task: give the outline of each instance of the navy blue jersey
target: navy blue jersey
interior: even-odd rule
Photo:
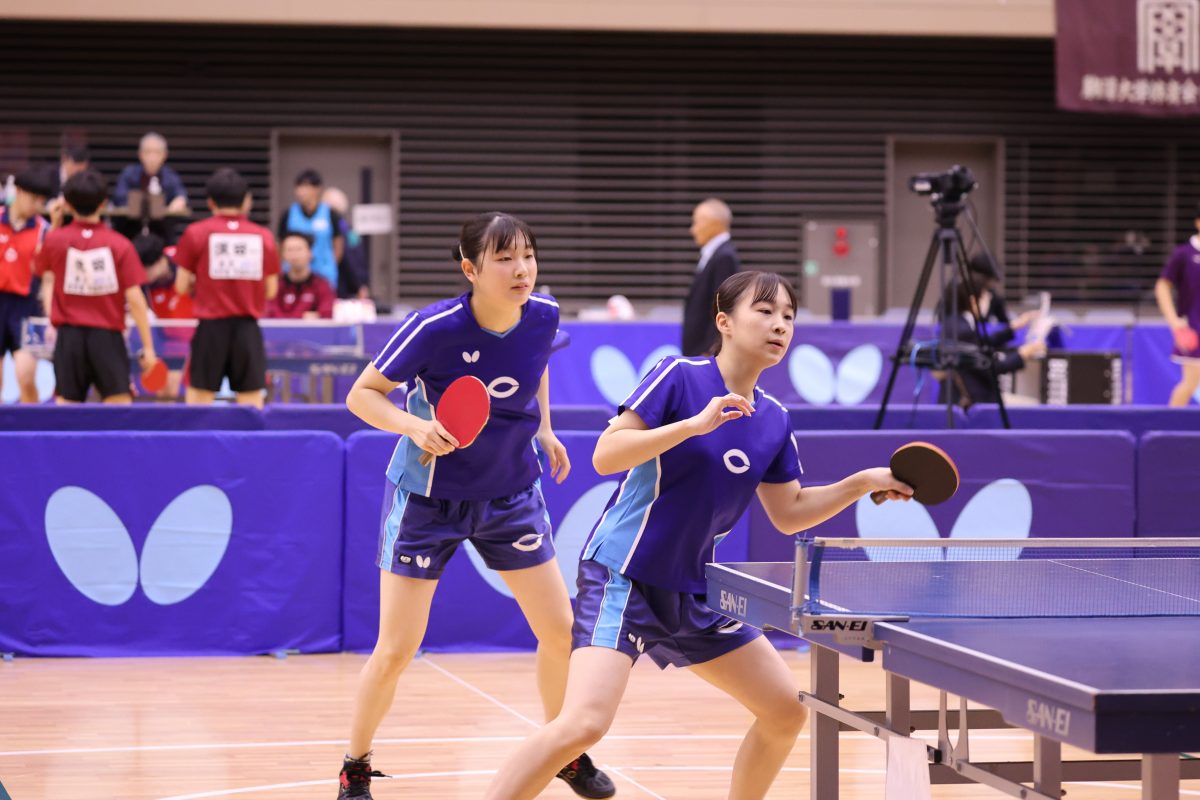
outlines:
[[[637,466],[624,475],[585,547],[583,558],[594,560],[646,584],[682,592],[705,593],[704,565],[712,559],[714,545],[730,530],[746,510],[760,482],[787,483],[801,476],[799,457],[785,408],[757,387],[751,399],[756,413],[727,422],[708,434],[692,437],[651,460]],[[636,412],[650,429],[689,418],[701,412],[713,398],[729,393],[714,358],[669,357],[657,364],[620,408]]]
[[[511,495],[534,483],[541,471],[533,441],[541,421],[536,395],[559,324],[559,307],[551,296],[532,294],[522,309],[521,321],[503,334],[482,329],[471,312],[469,294],[435,303],[408,316],[372,362],[389,380],[408,384],[406,411],[429,420],[443,392],[457,377],[474,375],[486,385],[492,401],[489,421],[471,446],[434,459],[425,467],[418,460],[422,452],[408,437],[401,437],[387,471],[389,480],[409,492],[434,498],[460,500],[497,498]]]

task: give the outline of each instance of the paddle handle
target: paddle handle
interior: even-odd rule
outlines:
[[[888,491],[884,490],[878,490],[870,493],[870,498],[876,505],[880,505],[887,500]]]
[[[435,456],[427,451],[423,451],[421,455],[418,460],[419,464],[423,467],[428,467],[434,457]]]

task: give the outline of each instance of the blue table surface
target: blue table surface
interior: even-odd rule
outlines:
[[[1200,569],[1195,559],[1120,558],[1077,560],[1026,559],[996,562],[835,562],[822,564],[820,596],[833,608],[852,613],[911,615],[909,621],[876,625],[876,637],[887,647],[943,653],[947,660],[970,660],[975,671],[1006,680],[1014,667],[1029,673],[1031,682],[1075,683],[1080,694],[1117,693],[1126,697],[1104,697],[1103,703],[1156,703],[1154,698],[1137,693],[1171,692],[1174,699],[1161,698],[1162,702],[1178,703],[1182,694],[1200,703]],[[790,562],[726,564],[745,576],[775,587],[780,601],[789,603],[793,568]],[[1141,604],[1149,616],[1121,616],[1132,604]],[[1011,618],[995,618],[997,607]]]

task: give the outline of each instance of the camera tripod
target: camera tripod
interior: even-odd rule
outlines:
[[[958,199],[953,202],[935,196],[933,202],[937,226],[934,231],[896,352],[892,358],[892,366],[874,426],[878,430],[882,426],[899,367],[904,363],[946,372],[948,380],[956,378],[959,366],[969,360],[986,368],[995,394],[1004,428],[1012,427],[999,387],[995,361],[995,350],[989,341],[977,308],[973,305],[968,309],[979,343],[978,347],[954,339],[946,322],[957,318],[960,312],[953,285],[945,279],[951,270],[972,297],[977,296],[967,263],[965,248],[961,234],[957,227],[957,218],[965,205],[961,194]],[[932,348],[923,348],[912,340],[916,322],[935,264],[939,264],[939,274],[942,290],[942,301],[939,305],[943,315],[939,338]],[[947,426],[953,428],[953,392],[946,391]],[[945,295],[947,288],[952,289],[948,304]]]

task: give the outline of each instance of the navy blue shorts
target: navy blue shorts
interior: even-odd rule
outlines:
[[[389,482],[380,534],[377,566],[396,574],[415,578],[438,579],[460,543],[469,539],[489,568],[500,571],[518,570],[539,565],[555,558],[548,512],[538,482],[511,496],[486,500],[450,500],[430,498],[408,492]]]
[[[706,662],[733,651],[761,636],[761,631],[712,611],[705,603],[705,595],[678,592],[635,581],[598,562],[585,560],[580,562],[577,583],[578,590],[573,631],[573,649],[589,646],[598,646],[618,650],[635,661],[644,652],[661,668],[671,665],[681,668]]]
[[[31,316],[34,306],[30,297],[7,292],[0,292],[0,360],[6,353],[18,351],[22,345],[22,329],[24,320]]]

